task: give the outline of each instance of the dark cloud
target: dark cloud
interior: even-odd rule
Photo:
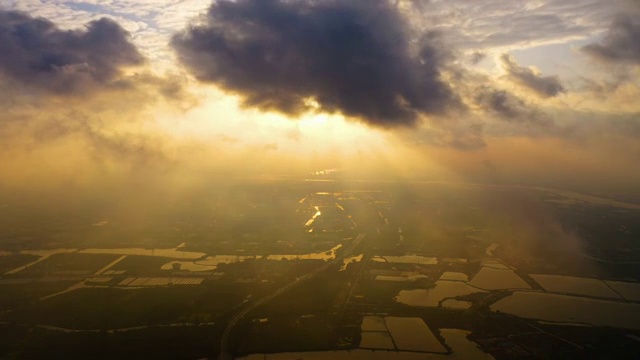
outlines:
[[[557,131],[553,116],[513,94],[507,91],[498,89],[488,86],[483,86],[476,88],[476,94],[474,101],[485,113],[495,115],[500,119],[510,123],[512,129],[509,131],[519,133],[530,135],[551,134]]]
[[[598,44],[591,44],[583,47],[582,51],[602,61],[613,62],[640,64],[640,21],[638,17],[624,16],[618,16],[614,21],[603,40]]]
[[[203,19],[203,23],[195,24],[173,37],[172,44],[182,62],[200,81],[213,83],[230,92],[240,95],[244,106],[296,115],[311,109],[308,99],[314,99],[322,112],[339,112],[377,126],[414,125],[421,114],[440,113],[459,104],[448,85],[440,80],[440,71],[448,56],[436,33],[428,33],[419,39],[412,39],[406,26],[407,22],[394,4],[386,0],[324,1],[245,0],[229,1],[222,0],[213,3]]]
[[[105,18],[87,23],[86,29],[66,31],[57,28],[55,24],[44,18],[34,18],[22,12],[0,10],[0,71],[0,75],[17,84],[57,94],[79,94],[109,85],[115,85],[123,67],[142,64],[144,60],[134,45],[129,42],[129,34],[115,22]]]
[[[475,98],[475,102],[482,107],[484,111],[496,114],[505,119],[510,120],[516,120],[525,116],[528,112],[528,108],[525,102],[519,98],[504,90],[498,90],[487,87],[483,87],[478,90]]]
[[[531,90],[536,94],[543,97],[554,97],[566,91],[564,87],[557,76],[541,76],[529,68],[520,66],[516,62],[512,57],[507,54],[502,54],[501,60],[507,73],[508,78],[514,82],[526,88]]]
[[[473,52],[469,57],[469,62],[474,65],[476,65],[486,58],[486,56],[484,53],[480,52]]]

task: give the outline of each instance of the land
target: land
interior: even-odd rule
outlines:
[[[38,358],[55,354],[69,358],[232,358],[296,353],[346,357],[376,352],[376,356],[464,358],[475,348],[483,358],[640,358],[640,229],[640,213],[635,204],[601,200],[546,189],[514,187],[488,187],[465,184],[397,183],[283,180],[239,184],[231,188],[214,190],[160,205],[136,223],[119,213],[103,210],[85,211],[82,203],[61,213],[39,206],[36,199],[6,198],[0,217],[0,357],[14,359]],[[413,339],[393,324],[410,324],[433,337],[433,347],[412,349]],[[567,304],[569,310],[559,314],[544,310],[547,304]],[[365,319],[388,325],[368,330]],[[519,307],[511,300],[522,298],[529,302]],[[34,215],[42,220],[33,227]]]

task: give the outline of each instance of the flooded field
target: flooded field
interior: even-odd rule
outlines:
[[[438,307],[440,302],[447,298],[451,298],[485,291],[470,286],[463,282],[455,281],[437,281],[434,288],[428,289],[402,290],[399,293],[394,299],[395,301],[409,306],[426,307]]]
[[[383,317],[379,316],[364,316],[363,321],[361,325],[361,331],[388,331]]]
[[[373,256],[370,260],[377,262],[393,263],[402,264],[413,264],[430,265],[434,265],[438,264],[438,259],[434,257],[428,257],[417,255],[406,255],[402,256]]]
[[[375,349],[394,350],[395,348],[393,340],[391,336],[388,332],[384,331],[363,331],[361,334],[360,348],[367,349]]]
[[[394,350],[395,346],[394,342],[388,330],[384,317],[378,316],[364,316],[361,326],[361,335],[360,348],[367,349],[375,349]]]
[[[471,302],[458,300],[454,299],[447,299],[442,302],[442,306],[443,308],[460,310],[465,310],[470,308],[472,304]]]
[[[492,243],[485,249],[485,253],[489,256],[493,256],[494,252],[500,245],[501,244],[496,243]]]
[[[444,338],[446,343],[453,351],[451,358],[457,359],[474,360],[493,360],[494,357],[484,352],[473,342],[467,339],[467,336],[472,332],[458,329],[440,329],[440,333]]]
[[[61,248],[57,249],[35,250],[29,250],[21,251],[20,254],[40,256],[37,260],[6,272],[7,275],[14,274],[43,261],[54,255],[67,253],[86,254],[103,254],[120,255],[124,256],[131,255],[155,257],[163,257],[181,260],[193,260],[191,261],[173,261],[165,263],[161,267],[162,270],[173,270],[175,266],[179,266],[179,270],[194,271],[214,271],[219,264],[226,264],[235,263],[258,258],[257,256],[219,255],[207,256],[206,253],[183,251],[179,248],[183,247],[182,243],[180,247],[165,249],[122,248],[108,249],[93,248],[87,249],[69,249]],[[272,260],[322,260],[326,261],[335,259],[336,255],[336,251],[343,246],[339,244],[325,252],[290,255],[270,255],[265,258]],[[350,261],[360,261],[361,257],[353,257]]]
[[[327,261],[332,260],[336,258],[336,253],[342,246],[342,244],[339,244],[331,249],[325,252],[321,252],[305,254],[280,255],[268,255],[267,258],[269,260],[320,260]]]
[[[410,274],[408,275],[377,275],[375,278],[376,281],[402,282],[413,282],[422,279],[424,279],[429,278],[425,275],[419,274]]]
[[[361,328],[361,333],[362,339],[360,344],[360,348],[367,349],[382,349],[418,352],[445,353],[448,351],[439,341],[421,318],[411,317],[396,317],[364,316]]]
[[[94,256],[97,255],[121,255],[121,257],[108,264],[102,269],[97,272],[99,273],[105,271],[110,267],[114,265],[128,255],[134,255],[154,257],[166,257],[185,260],[193,260],[203,258],[207,254],[196,252],[189,252],[181,251],[176,248],[168,249],[153,249],[131,248],[103,249],[96,248],[84,249],[75,249],[60,248],[56,249],[34,250],[26,250],[19,252],[23,254],[39,256],[39,258],[34,261],[6,272],[7,275],[15,274],[49,259],[53,256],[62,256],[59,254],[85,254]],[[194,263],[184,262],[187,264],[192,264]]]
[[[526,318],[555,322],[578,323],[634,329],[640,329],[640,304],[611,301],[530,291],[517,291],[512,295],[502,299],[491,306],[491,310]]]
[[[206,271],[211,271],[216,269],[218,267],[215,265],[206,265],[194,262],[182,261],[173,261],[162,265],[161,270],[183,270],[195,272]]]
[[[558,275],[536,274],[531,274],[530,277],[543,287],[546,291],[551,292],[563,293],[596,297],[619,299],[622,297],[617,293],[603,281],[598,279],[575,277]]]
[[[457,272],[446,271],[440,276],[439,280],[460,281],[468,281],[468,277],[466,274]]]
[[[162,249],[125,248],[109,249],[102,249],[93,248],[80,250],[77,253],[94,254],[105,254],[128,255],[157,256],[155,257],[166,257],[178,259],[189,259],[193,260],[205,257],[206,253],[196,252],[182,251],[176,248]]]
[[[196,261],[194,263],[195,266],[215,267],[221,264],[226,264],[237,263],[245,261],[251,259],[256,259],[256,256],[250,256],[228,255],[216,255],[212,256],[207,256],[205,259]],[[193,271],[203,271],[201,270],[190,270]],[[190,269],[185,268],[186,271]]]
[[[361,254],[356,256],[347,257],[343,259],[343,263],[340,269],[340,271],[342,271],[346,270],[347,266],[352,263],[354,263],[361,262],[364,256],[365,255]]]
[[[505,265],[502,261],[498,260],[484,260],[480,262],[483,267],[504,270],[514,270],[509,267],[510,266]]]
[[[471,333],[465,330],[455,329],[439,329],[440,333],[445,340],[445,342],[452,350],[451,354],[399,351],[379,349],[375,350],[361,349],[341,351],[299,352],[268,354],[254,354],[241,358],[247,360],[260,360],[264,359],[277,360],[321,360],[325,359],[348,360],[367,360],[371,359],[376,360],[396,359],[403,360],[427,360],[432,359],[455,360],[494,360],[492,356],[483,352],[475,343],[466,338]],[[440,343],[441,349],[446,349]],[[371,338],[367,335],[367,342]],[[362,340],[365,341],[364,335]]]
[[[390,334],[393,339],[396,346],[399,350],[408,351],[446,353],[447,349],[442,345],[422,319],[418,318],[392,317],[386,317],[385,321]]]
[[[512,270],[508,270],[498,269],[491,267],[484,266],[473,278],[469,283],[472,286],[487,290],[516,289],[530,289],[530,286]]]

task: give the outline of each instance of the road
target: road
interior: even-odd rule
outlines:
[[[324,271],[344,258],[350,256],[353,251],[365,236],[365,234],[360,233],[353,241],[350,247],[343,254],[328,262],[322,266],[309,273],[308,273],[292,282],[277,290],[273,293],[262,298],[252,303],[240,312],[235,315],[228,323],[221,338],[219,360],[229,360],[233,358],[229,348],[229,337],[234,326],[244,318],[249,313],[253,310],[274,299],[290,290],[296,286],[312,278],[318,274]]]

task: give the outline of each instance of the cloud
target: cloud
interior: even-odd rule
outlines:
[[[476,65],[486,58],[486,54],[479,52],[476,51],[469,56],[469,61],[472,65]]]
[[[473,100],[483,113],[489,116],[486,123],[485,133],[491,136],[525,136],[529,137],[546,136],[556,136],[561,135],[559,129],[553,116],[546,111],[528,102],[508,91],[487,86],[480,86],[475,89],[476,96]],[[500,121],[491,121],[493,118]]]
[[[199,24],[194,24],[173,37],[172,44],[180,60],[199,81],[215,84],[227,91],[241,96],[244,106],[269,111],[276,111],[294,116],[314,109],[330,113],[339,112],[350,118],[357,118],[371,125],[385,127],[415,124],[422,114],[438,114],[460,105],[448,85],[440,79],[440,71],[448,59],[446,50],[436,33],[429,32],[417,39],[412,38],[398,7],[385,0],[367,1],[340,1],[225,0],[214,2]]]
[[[35,18],[23,12],[0,10],[0,109],[0,173],[13,173],[15,183],[23,174],[57,172],[50,164],[61,164],[56,159],[64,159],[67,176],[83,172],[97,174],[103,170],[116,169],[133,169],[147,166],[159,168],[170,162],[167,138],[152,128],[156,114],[166,111],[180,111],[194,103],[184,87],[184,78],[176,75],[155,75],[146,65],[145,59],[131,42],[129,35],[118,23],[104,18],[87,22],[83,29],[63,29],[56,23],[41,17]]]
[[[476,104],[480,106],[483,111],[497,115],[501,118],[510,121],[521,121],[528,118],[532,111],[527,103],[520,98],[505,90],[501,90],[486,86],[483,86],[476,89],[476,96],[474,100]]]
[[[541,97],[553,97],[565,92],[567,92],[557,76],[542,76],[531,69],[526,67],[519,66],[516,62],[514,58],[507,54],[503,54],[500,59],[505,70],[506,70],[508,79],[525,88],[533,91],[533,93]]]
[[[640,64],[640,20],[636,17],[626,16],[623,15],[616,17],[604,38],[600,43],[592,44],[582,47],[582,51],[595,58],[602,61],[616,63],[621,63]]]
[[[89,22],[83,30],[62,30],[49,20],[42,18],[34,18],[22,12],[0,10],[0,54],[0,75],[16,84],[27,86],[30,89],[37,89],[49,94],[70,95],[84,94],[108,86],[117,86],[123,68],[142,64],[145,60],[129,39],[128,33],[114,21],[105,18]]]

